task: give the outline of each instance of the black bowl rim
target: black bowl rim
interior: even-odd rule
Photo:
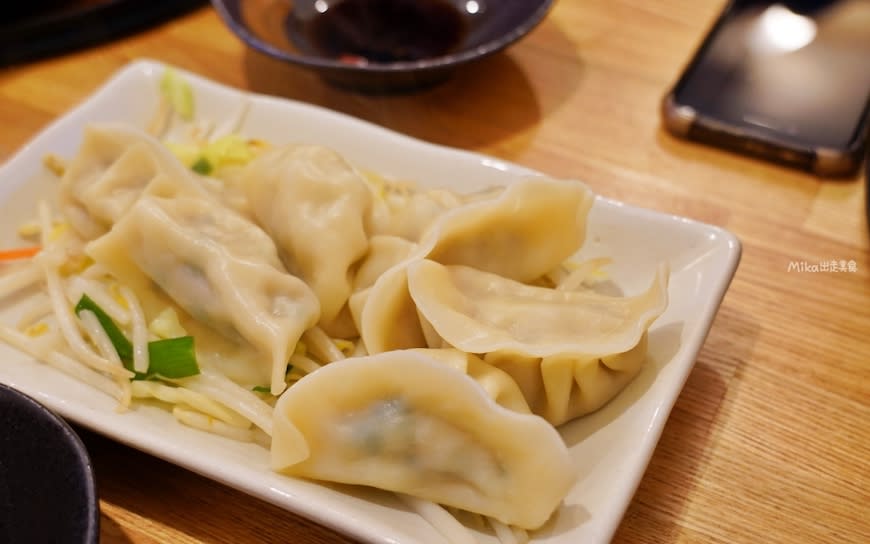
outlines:
[[[292,54],[271,45],[252,34],[244,23],[231,16],[224,0],[210,0],[213,6],[227,26],[243,41],[260,52],[297,64],[312,68],[351,72],[385,73],[420,71],[458,66],[494,53],[514,43],[541,23],[555,2],[555,0],[539,0],[539,6],[533,14],[520,24],[498,38],[469,49],[445,55],[414,61],[405,61],[386,63],[351,64],[325,58]]]
[[[99,542],[100,530],[100,515],[99,502],[93,466],[88,452],[81,439],[71,426],[61,417],[52,410],[29,395],[8,384],[0,383],[0,395],[6,396],[16,403],[49,422],[60,430],[63,436],[63,442],[70,446],[72,451],[79,460],[85,478],[82,482],[87,500],[87,523],[81,542],[89,544]]]

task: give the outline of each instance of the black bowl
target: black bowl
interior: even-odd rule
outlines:
[[[96,544],[99,540],[99,507],[93,471],[87,451],[73,429],[55,414],[28,396],[8,386],[0,384],[0,543],[39,543]]]
[[[864,186],[865,194],[865,212],[867,223],[868,228],[870,228],[870,148],[868,148],[868,152],[865,158],[865,188]]]
[[[371,93],[405,92],[431,86],[447,79],[456,67],[482,58],[501,50],[523,37],[545,17],[555,0],[212,0],[213,5],[229,28],[249,46],[270,56],[317,71],[327,81],[338,86]]]
[[[205,4],[205,0],[174,0],[170,2],[160,2],[152,0],[104,0],[100,1],[44,0],[28,0],[24,2],[4,2],[0,19],[0,67],[34,60],[60,54],[66,54],[73,50],[96,45],[138,31]]]

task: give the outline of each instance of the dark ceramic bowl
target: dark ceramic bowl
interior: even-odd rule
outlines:
[[[49,56],[68,53],[72,50],[92,46],[127,35],[163,21],[204,4],[206,0],[173,0],[169,3],[150,0],[28,0],[24,2],[4,2],[0,22],[0,67],[30,61]]]
[[[870,228],[870,148],[868,148],[868,152],[865,158],[865,208],[867,223],[868,228]]]
[[[80,439],[68,424],[38,402],[10,387],[0,384],[0,543],[37,543],[96,544],[99,540],[99,508],[93,472],[89,457]]]
[[[433,85],[445,80],[457,66],[482,58],[503,49],[523,37],[545,17],[554,0],[212,0],[213,5],[229,28],[252,48],[279,59],[315,70],[330,83],[363,92],[380,93],[409,91]]]

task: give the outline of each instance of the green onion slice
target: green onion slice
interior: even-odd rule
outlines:
[[[160,91],[175,111],[186,121],[192,121],[194,114],[194,100],[193,91],[188,82],[171,69],[166,69],[160,81]]]
[[[113,345],[124,365],[128,370],[132,370],[133,350],[132,344],[118,327],[109,315],[84,293],[76,305],[74,310],[77,316],[84,310],[88,310],[94,313]]]
[[[148,372],[149,376],[158,376],[173,379],[188,377],[201,373],[196,360],[194,345],[194,340],[192,336],[183,336],[181,337],[152,341],[148,343],[149,358],[150,362]]]
[[[212,173],[214,168],[209,160],[205,157],[201,156],[191,165],[191,169],[197,173],[204,175],[208,175]]]
[[[188,336],[152,341],[148,343],[149,360],[149,368],[146,374],[135,372],[133,366],[133,348],[132,344],[107,313],[84,293],[75,307],[76,316],[85,309],[93,312],[109,338],[123,363],[125,368],[136,373],[133,380],[146,380],[158,377],[174,379],[187,377],[199,374],[200,370],[196,360],[193,336]]]
[[[253,386],[252,391],[260,393],[264,393],[271,394],[271,388],[268,386]]]

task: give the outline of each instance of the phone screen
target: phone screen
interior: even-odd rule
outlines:
[[[745,131],[780,141],[786,140],[804,148],[849,149],[860,135],[863,120],[870,110],[870,0],[792,1],[781,2],[738,0],[731,3],[674,91],[675,102],[693,108],[698,116],[739,127]]]

